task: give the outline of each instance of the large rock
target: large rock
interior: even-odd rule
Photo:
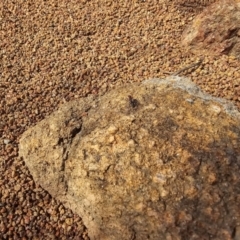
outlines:
[[[188,46],[194,50],[207,51],[216,54],[225,54],[232,55],[240,59],[240,0],[220,0],[205,8],[205,10],[194,19],[192,23],[188,25],[184,32],[182,37],[182,41],[183,45]]]
[[[113,90],[102,97],[90,97],[70,102],[62,106],[50,116],[25,132],[20,140],[19,153],[25,161],[35,180],[52,195],[81,216],[88,229],[91,239],[157,239],[224,239],[229,239],[239,233],[240,215],[240,115],[236,108],[222,99],[214,98],[204,93],[189,80],[175,76],[164,80],[154,79],[145,81],[141,84],[132,84]]]

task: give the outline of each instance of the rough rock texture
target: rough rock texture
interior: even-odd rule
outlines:
[[[182,43],[196,50],[206,50],[211,52],[215,54],[225,54],[232,55],[240,59],[240,0],[220,0],[209,6],[205,8],[205,10],[195,18],[192,22],[185,30],[182,37]]]
[[[62,106],[50,116],[25,132],[20,141],[19,154],[25,161],[36,182],[82,217],[88,229],[91,239],[159,239],[231,239],[239,232],[240,216],[240,123],[240,115],[236,108],[222,99],[218,99],[201,92],[199,88],[187,79],[174,76],[164,80],[156,79],[147,80],[140,84],[132,84],[113,90],[101,97],[90,97],[70,102]]]
[[[178,1],[174,1],[174,3],[178,8],[179,10],[179,6],[181,11],[192,12],[197,13],[195,14],[202,12],[202,10],[211,4],[219,0],[176,0]]]

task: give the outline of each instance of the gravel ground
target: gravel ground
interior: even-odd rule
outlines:
[[[12,1],[6,0],[1,2],[0,9],[0,32],[0,115],[0,215],[0,239],[88,239],[87,231],[80,218],[51,197],[48,193],[34,183],[30,174],[23,161],[18,158],[18,141],[21,133],[54,111],[61,103],[92,94],[102,94],[117,85],[121,85],[128,82],[139,82],[152,77],[164,77],[169,74],[196,62],[202,57],[205,57],[197,69],[189,69],[179,75],[188,76],[203,89],[214,96],[226,98],[233,101],[240,110],[240,62],[232,57],[222,56],[216,57],[195,55],[180,47],[180,41],[181,33],[188,22],[208,4],[214,1],[200,1],[197,5],[191,4],[198,1],[189,1],[189,4],[184,6],[181,1],[168,1],[160,3],[156,0],[148,1],[127,1],[123,0],[115,2],[106,0],[84,1],[72,0],[68,1],[58,0],[24,0]]]

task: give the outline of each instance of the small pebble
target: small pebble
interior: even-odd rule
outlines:
[[[8,144],[12,141],[8,139],[4,139],[3,141],[5,145],[6,144],[7,145]]]

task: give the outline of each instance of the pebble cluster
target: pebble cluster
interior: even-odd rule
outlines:
[[[140,82],[146,79],[154,77],[160,78],[168,75],[196,62],[203,58],[201,64],[195,69],[189,69],[179,75],[189,77],[204,90],[214,96],[229,99],[240,109],[240,62],[236,58],[225,56],[202,56],[194,54],[181,47],[181,35],[186,25],[209,3],[214,1],[199,1],[199,8],[183,5],[177,0],[164,0],[160,3],[156,0],[117,1],[59,0],[21,0],[15,1],[5,0],[1,8],[0,60],[0,191],[0,239],[88,239],[87,230],[79,217],[55,200],[39,186],[35,184],[22,159],[18,159],[18,140],[23,132],[54,111],[61,103],[92,94],[101,94],[118,85],[131,82]]]

